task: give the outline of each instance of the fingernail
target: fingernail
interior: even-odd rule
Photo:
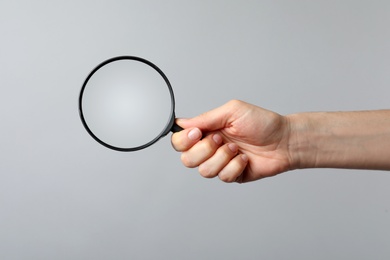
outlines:
[[[230,144],[228,144],[229,149],[234,153],[236,153],[238,150],[238,146],[236,144],[232,143]]]
[[[242,160],[246,163],[247,163],[249,159],[247,155],[246,154],[242,154],[241,157]]]
[[[222,137],[218,134],[214,134],[213,137],[212,137],[216,144],[220,145],[222,142]]]
[[[196,140],[200,139],[202,134],[200,130],[197,128],[195,128],[191,130],[188,134],[188,138],[191,140]]]

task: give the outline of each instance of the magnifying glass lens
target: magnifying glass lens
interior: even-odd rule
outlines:
[[[172,89],[166,77],[157,67],[145,60],[134,57],[118,57],[103,63],[93,70],[84,83],[79,99],[80,112],[84,125],[89,133],[98,141],[108,147],[117,150],[137,150],[148,146],[167,133],[172,126],[174,118],[174,101]]]

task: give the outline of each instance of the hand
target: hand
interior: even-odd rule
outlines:
[[[171,140],[175,150],[182,152],[181,159],[184,165],[191,168],[198,167],[200,173],[203,177],[210,178],[218,176],[224,182],[248,182],[275,175],[291,169],[290,157],[288,152],[289,124],[287,118],[278,114],[241,101],[233,100],[220,107],[190,119],[177,119],[177,124],[185,129],[180,132],[174,133]]]

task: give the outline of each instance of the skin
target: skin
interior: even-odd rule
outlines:
[[[193,168],[198,167],[199,173],[206,178],[213,178],[218,176],[223,182],[237,182],[241,183],[253,181],[296,169],[311,168],[344,168],[390,170],[390,110],[350,112],[333,112],[301,113],[284,116],[257,106],[236,100],[232,100],[222,106],[190,119],[177,119],[177,124],[185,129],[173,134],[171,139],[173,148],[180,152],[182,163],[187,167]]]

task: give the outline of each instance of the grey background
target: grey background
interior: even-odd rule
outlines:
[[[0,120],[0,259],[367,259],[390,259],[390,175],[385,172],[322,169],[300,170],[244,185],[222,183],[217,179],[209,180],[201,178],[195,169],[186,169],[179,160],[180,155],[173,150],[168,136],[146,150],[135,153],[123,153],[112,151],[96,143],[84,130],[78,117],[77,100],[80,87],[88,72],[104,59],[119,55],[137,55],[153,61],[165,72],[173,85],[177,102],[176,114],[181,117],[191,117],[236,98],[285,114],[303,111],[372,109],[389,108],[390,83],[390,1],[382,1],[91,1],[14,1],[2,0],[0,4]]]

